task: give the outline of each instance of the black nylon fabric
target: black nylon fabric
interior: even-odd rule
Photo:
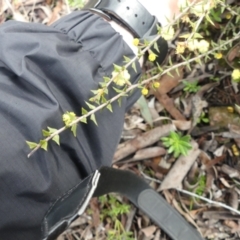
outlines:
[[[113,30],[109,24],[99,17],[87,11],[77,11],[63,18],[51,26],[10,21],[0,25],[0,166],[0,240],[37,240],[41,238],[41,223],[47,211],[54,202],[91,173],[102,166],[110,166],[113,154],[120,138],[125,112],[136,100],[140,96],[138,91],[123,101],[120,108],[117,103],[113,104],[114,113],[104,110],[96,114],[98,128],[92,121],[86,125],[82,124],[78,126],[76,139],[69,130],[60,135],[61,148],[53,142],[49,143],[48,152],[39,149],[29,160],[26,155],[30,152],[25,140],[36,142],[42,139],[41,130],[47,127],[59,128],[63,126],[61,118],[64,111],[73,111],[77,114],[81,115],[81,107],[86,107],[84,101],[92,96],[90,90],[98,89],[98,83],[102,81],[102,76],[110,76],[113,69],[113,63],[123,65],[123,55],[130,58],[134,56],[130,48],[122,39],[120,35]],[[137,74],[130,68],[131,81],[136,82],[140,76],[140,67],[137,62]],[[109,98],[116,93],[110,91]]]

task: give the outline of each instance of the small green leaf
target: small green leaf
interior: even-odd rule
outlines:
[[[33,149],[37,147],[39,145],[37,143],[33,142],[26,141],[26,142],[30,149]]]
[[[159,50],[157,42],[155,42],[154,44],[154,48],[159,54],[160,52],[160,50]]]
[[[95,106],[85,101],[85,102],[91,110],[94,110],[95,108]]]
[[[58,130],[54,128],[47,127],[50,133],[52,134]]]
[[[174,78],[172,74],[169,72],[166,73],[166,74],[171,77]]]
[[[51,135],[51,133],[46,130],[42,130],[42,133],[44,137],[47,137]]]
[[[93,113],[90,118],[96,125],[98,125],[96,121],[95,114]]]
[[[113,87],[114,90],[118,93],[122,93],[124,91],[117,88]]]
[[[56,135],[51,139],[58,144],[59,145],[60,145],[60,141],[59,143],[60,139],[59,135]]]
[[[84,123],[87,124],[87,119],[88,118],[84,117],[79,121]]]
[[[126,56],[122,56],[124,57],[124,62],[127,63],[131,61],[131,59]]]
[[[209,123],[209,119],[208,118],[204,118],[201,120],[205,123]]]
[[[108,77],[103,77],[105,83],[107,83],[112,79]],[[102,85],[102,87],[103,87],[103,86]]]
[[[46,151],[47,151],[48,143],[46,140],[40,140],[40,144],[41,148],[45,150]]]
[[[113,112],[112,107],[113,106],[109,103],[107,106],[107,109],[111,112]]]
[[[98,90],[91,90],[91,91],[94,95],[98,94]]]
[[[122,98],[119,98],[118,101],[119,107],[121,107],[122,102]]]
[[[206,15],[205,17],[208,22],[214,26],[216,25],[214,24],[209,16],[210,15]]]
[[[134,63],[133,61],[132,66],[132,67],[136,73],[137,73],[135,61]]]
[[[82,115],[84,115],[88,113],[88,111],[86,109],[82,108]]]
[[[114,68],[115,71],[119,72],[123,70],[123,67],[115,64],[113,64]]]
[[[71,128],[71,130],[73,133],[74,137],[76,137],[77,133],[77,124],[73,124]]]
[[[161,72],[162,74],[163,70],[157,62],[157,67],[159,71],[160,74]]]

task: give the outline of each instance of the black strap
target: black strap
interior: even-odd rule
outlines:
[[[93,196],[97,197],[107,193],[116,192],[126,196],[127,198],[147,215],[163,230],[174,240],[203,240],[199,233],[173,208],[155,191],[142,179],[129,171],[119,170],[107,167],[102,167],[100,170],[100,178],[96,189]]]
[[[108,20],[112,20],[116,22],[120,25],[125,28],[132,33],[134,37],[140,38],[143,42],[146,40],[150,42],[157,36],[158,32],[157,28],[157,24],[160,25],[157,18],[149,13],[137,0],[89,0],[83,9],[92,11],[100,15]],[[167,54],[168,50],[168,45],[164,38],[159,38],[157,42],[158,48],[160,52],[158,52],[152,47],[151,49],[157,56],[155,63],[161,64],[164,60]]]
[[[116,21],[121,25],[131,31],[135,37],[142,38],[148,31],[153,25],[155,21],[155,17],[150,14],[137,0],[90,0],[83,9],[99,10],[103,12],[101,13],[106,13],[109,18]]]

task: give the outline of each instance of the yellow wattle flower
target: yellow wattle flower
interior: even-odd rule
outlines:
[[[240,79],[240,69],[234,69],[231,75],[232,76],[232,80],[235,81],[237,81],[237,83]]]
[[[148,60],[152,62],[156,60],[156,55],[154,53],[150,53],[148,57]]]
[[[147,95],[148,93],[148,89],[147,88],[143,88],[141,92],[142,92],[142,95]]]
[[[154,82],[153,85],[154,88],[159,88],[160,87],[160,83],[158,82]]]
[[[138,46],[140,41],[139,40],[138,38],[134,38],[133,40],[133,44],[134,46]]]
[[[216,59],[221,59],[223,56],[221,52],[217,52],[219,53],[215,53],[214,56]]]

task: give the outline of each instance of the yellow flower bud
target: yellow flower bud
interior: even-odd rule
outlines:
[[[141,92],[142,92],[142,95],[147,95],[148,93],[148,89],[147,88],[143,88]]]
[[[232,76],[232,80],[237,82],[240,81],[240,69],[234,69],[231,75]]]
[[[223,56],[221,52],[217,52],[219,53],[215,53],[214,56],[216,59],[221,59]]]
[[[150,53],[148,57],[148,60],[152,62],[156,60],[156,55],[154,53]]]
[[[160,83],[158,82],[154,82],[153,85],[154,88],[159,88],[160,87]]]
[[[232,17],[233,16],[229,13],[226,13],[225,18],[227,19],[231,19]]]
[[[133,44],[134,46],[138,46],[140,41],[139,40],[138,38],[134,38],[133,40]]]
[[[234,108],[230,106],[228,106],[227,109],[229,113],[233,113],[234,112]]]

